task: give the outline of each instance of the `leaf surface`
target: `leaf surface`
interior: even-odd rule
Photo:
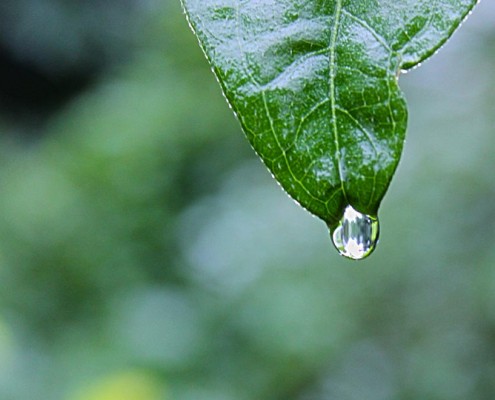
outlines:
[[[376,215],[400,159],[407,125],[407,107],[398,83],[399,72],[415,66],[435,52],[452,34],[475,4],[474,0],[183,0],[188,19],[222,87],[226,97],[237,116],[250,143],[287,193],[308,210],[333,227],[341,217],[344,209],[348,204],[362,213]]]

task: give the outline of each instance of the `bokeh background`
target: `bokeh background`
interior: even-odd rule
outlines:
[[[253,153],[226,104],[181,11],[178,0],[4,0],[0,2],[0,399],[11,400],[435,400],[494,399],[495,387],[495,2],[484,0],[463,27],[435,57],[400,79],[410,105],[410,126],[403,158],[380,212],[382,231],[379,247],[370,259],[357,263],[339,258],[332,246],[325,226],[287,198]]]

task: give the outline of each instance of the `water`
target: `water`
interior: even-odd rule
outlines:
[[[356,260],[364,259],[372,253],[376,246],[379,234],[379,223],[377,218],[358,212],[349,205],[345,210],[342,218],[332,234],[332,240],[336,248],[342,256]]]

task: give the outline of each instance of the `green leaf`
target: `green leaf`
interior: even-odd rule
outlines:
[[[250,143],[288,194],[308,210],[334,227],[347,204],[364,214],[376,215],[400,159],[407,125],[407,107],[397,81],[401,70],[412,68],[431,55],[447,40],[474,6],[477,0],[184,0],[184,6],[190,22],[231,106],[238,117]]]

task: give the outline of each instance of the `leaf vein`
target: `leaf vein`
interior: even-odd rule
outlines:
[[[342,0],[337,0],[336,3],[334,17],[334,21],[331,32],[329,49],[330,49],[330,97],[330,105],[332,117],[332,123],[334,142],[336,149],[336,158],[337,160],[339,177],[344,197],[347,197],[344,185],[344,180],[342,162],[340,150],[339,136],[336,115],[336,90],[335,85],[336,65],[335,56],[340,19],[342,8]]]
[[[265,91],[261,91],[264,105],[265,112],[270,123],[272,133],[276,143],[281,151],[287,168],[293,179],[306,193],[309,196],[315,201],[324,204],[324,202],[310,192],[303,183],[303,182],[296,177],[287,158],[286,151],[282,147],[278,139],[273,122],[273,118],[272,118],[269,110]]]
[[[381,35],[363,19],[356,16],[352,13],[347,10],[343,9],[342,12],[343,13],[350,18],[359,24],[375,37],[376,40],[386,48],[389,52],[393,51],[390,46],[382,35]]]

